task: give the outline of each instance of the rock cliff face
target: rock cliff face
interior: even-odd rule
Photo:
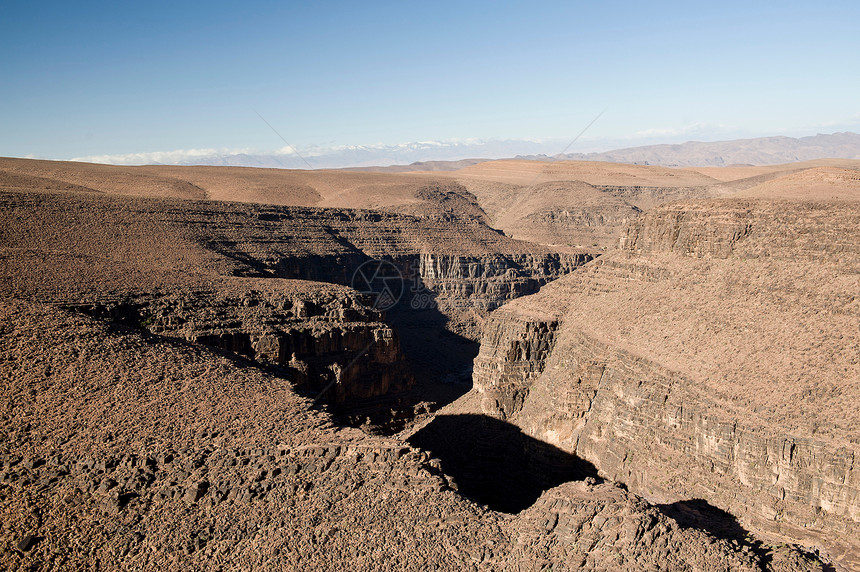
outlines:
[[[398,395],[415,383],[401,350],[401,339],[377,307],[399,313],[398,328],[407,332],[410,356],[427,353],[434,339],[451,330],[474,341],[483,315],[507,301],[532,292],[594,257],[587,251],[559,254],[543,247],[511,239],[489,228],[479,217],[444,219],[377,211],[267,206],[208,201],[131,198],[80,192],[0,192],[4,238],[2,253],[9,276],[0,276],[4,294],[91,309],[91,313],[116,320],[128,311],[132,326],[221,348],[249,358],[262,365],[278,367],[312,396],[325,389],[328,403],[341,404]],[[418,367],[436,377],[462,375],[473,353],[454,363],[455,372]],[[375,275],[380,263],[391,270],[382,283],[369,284],[360,279]],[[327,300],[320,285],[296,288],[304,279],[327,284],[334,294]],[[395,298],[379,305],[380,287],[396,289]]]
[[[703,210],[680,207],[675,209],[667,208],[647,214],[629,226],[625,235],[621,239],[621,249],[638,252],[672,252],[699,257],[708,256],[726,258],[730,255],[736,243],[750,233],[752,214],[747,208],[718,208]]]
[[[860,452],[856,415],[851,405],[860,376],[857,293],[860,289],[860,210],[856,205],[832,209],[821,204],[712,201],[659,208],[631,226],[622,242],[623,250],[606,256],[535,295],[514,302],[492,314],[475,366],[475,384],[483,413],[515,423],[527,434],[592,462],[602,474],[661,504],[700,498],[738,517],[744,525],[759,532],[827,548],[830,557],[848,570],[860,564],[860,472],[856,463]],[[804,282],[815,282],[817,290],[803,289]]]
[[[577,246],[602,250],[607,247],[614,247],[622,227],[641,212],[638,207],[615,195],[578,180],[565,180],[537,183],[535,178],[526,186],[522,187],[500,183],[489,183],[476,180],[465,182],[478,196],[494,227],[502,230],[509,236],[543,244],[550,244],[562,249]]]
[[[309,283],[287,287],[274,280],[235,279],[214,290],[198,289],[161,296],[143,296],[96,304],[72,304],[68,306],[85,313],[148,331],[161,336],[176,337],[243,356],[263,367],[273,369],[294,382],[297,390],[312,396],[319,396],[332,405],[357,404],[362,401],[385,395],[393,397],[412,387],[414,379],[400,349],[398,337],[380,312],[372,309],[367,299],[344,287],[330,287]]]
[[[537,292],[545,284],[572,271],[579,266],[593,259],[596,254],[586,253],[488,253],[477,254],[434,252],[432,248],[425,252],[384,254],[376,258],[363,253],[327,256],[300,256],[282,259],[272,268],[275,275],[285,278],[320,281],[362,287],[359,270],[373,268],[376,260],[392,265],[391,275],[398,283],[399,303],[417,308],[431,300],[452,319],[457,320],[457,312],[472,309],[483,312],[490,311],[515,298]]]
[[[412,286],[424,287],[434,293],[441,304],[453,305],[462,308],[470,306],[486,311],[493,310],[510,300],[536,292],[545,284],[571,272],[595,256],[587,253],[569,254],[556,253],[538,254],[494,255],[482,257],[423,253],[409,263],[418,268],[417,278],[420,283],[413,282]]]
[[[727,258],[733,255],[738,258],[762,258],[819,260],[836,263],[843,267],[855,267],[860,251],[860,239],[856,231],[860,218],[856,202],[839,205],[824,203],[788,201],[713,200],[669,205],[650,211],[629,225],[620,242],[621,249],[633,253],[673,253],[700,258],[710,257]]]
[[[716,399],[696,389],[695,380],[640,357],[612,348],[581,335],[560,341],[546,366],[549,371],[565,370],[574,374],[546,375],[519,416],[527,432],[561,445],[599,466],[602,473],[657,502],[673,502],[683,499],[702,498],[735,514],[758,529],[803,540],[829,543],[834,555],[847,548],[846,539],[856,538],[860,521],[860,474],[854,463],[858,442],[839,448],[835,443],[799,435],[776,427],[762,428],[726,411]]]
[[[474,387],[480,395],[482,412],[503,420],[514,417],[519,413],[535,381],[542,373],[554,342],[559,320],[551,315],[515,315],[504,312],[494,314],[485,327],[480,352],[474,363]]]

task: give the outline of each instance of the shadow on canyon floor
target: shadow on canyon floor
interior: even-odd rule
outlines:
[[[449,318],[434,307],[423,309],[414,309],[402,303],[387,313],[387,318],[398,335],[402,351],[408,360],[418,383],[417,394],[423,399],[437,403],[439,408],[455,400],[470,390],[472,386],[472,364],[479,351],[480,343],[449,330]]]
[[[402,430],[418,417],[428,414],[453,402],[472,389],[472,364],[479,351],[479,343],[449,329],[450,318],[439,310],[435,302],[436,294],[424,290],[422,304],[410,303],[411,293],[407,292],[397,304],[385,311],[385,320],[396,332],[403,357],[408,365],[408,371],[415,383],[405,391],[388,393],[384,395],[345,402],[333,402],[323,396],[322,402],[338,424],[359,427],[370,434],[391,435]]]
[[[471,389],[472,363],[479,350],[479,342],[453,331],[451,317],[439,309],[438,293],[426,285],[420,274],[418,257],[412,256],[370,258],[344,239],[337,237],[342,246],[352,252],[339,257],[311,257],[305,261],[282,260],[275,270],[277,277],[313,280],[351,286],[367,297],[368,305],[385,313],[385,319],[397,333],[401,348],[417,383],[407,396],[393,396],[388,404],[381,400],[374,400],[361,404],[355,404],[354,410],[341,406],[337,408],[348,417],[379,417],[389,404],[426,402],[434,410],[452,402]],[[475,311],[466,302],[463,312],[469,316]],[[400,425],[396,423],[383,432],[395,432]],[[373,413],[376,401],[380,411]]]
[[[689,528],[702,530],[717,538],[735,542],[742,547],[747,547],[761,559],[763,564],[768,564],[772,559],[771,547],[754,537],[750,531],[743,527],[733,515],[713,505],[703,499],[690,499],[656,506],[662,513],[676,521],[683,528]],[[830,566],[825,564],[824,571],[836,570]],[[817,559],[818,555],[812,556]]]
[[[571,480],[582,480],[588,477],[598,479],[596,469],[592,464],[553,446],[526,435],[517,426],[486,416],[469,414],[465,415],[440,415],[409,438],[410,444],[428,451],[442,462],[442,470],[453,478],[461,493],[500,512],[516,513],[531,506],[545,490]]]

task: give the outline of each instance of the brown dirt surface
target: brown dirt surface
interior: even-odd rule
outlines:
[[[357,430],[335,428],[326,415],[309,410],[309,402],[296,396],[289,383],[202,348],[162,338],[153,338],[39,305],[3,301],[3,443],[0,500],[4,549],[0,558],[7,570],[38,566],[62,569],[92,567],[148,570],[165,566],[199,569],[262,569],[277,566],[334,566],[349,559],[377,569],[417,569],[432,561],[454,566],[465,557],[444,547],[504,539],[497,519],[445,489],[445,481],[428,473],[427,456],[402,444],[369,437]],[[8,549],[27,534],[36,535],[36,545],[26,550]],[[433,517],[462,522],[456,529],[434,526]]]
[[[75,186],[105,193],[147,197],[164,197],[257,203],[277,205],[377,209],[382,208],[398,212],[431,213],[438,207],[440,214],[452,214],[451,209],[437,203],[454,198],[426,191],[430,189],[456,194],[462,190],[448,180],[392,174],[360,173],[333,170],[315,171],[229,167],[188,167],[154,166],[129,167],[81,163],[0,158],[0,180],[6,188],[30,189],[39,188],[73,190]],[[455,214],[463,216],[480,216],[480,210],[458,208]]]
[[[764,199],[783,199],[817,201],[860,201],[860,169],[851,169],[836,167],[814,167],[779,177],[744,190],[734,195],[738,197]]]
[[[542,182],[564,180],[579,180],[593,185],[646,186],[696,186],[712,184],[717,180],[701,173],[697,170],[626,164],[580,161],[561,161],[549,162],[522,160],[502,160],[484,162],[455,171],[453,176],[460,178],[472,178],[519,185],[529,185]]]
[[[316,171],[228,167],[119,166],[0,158],[0,180],[7,189],[91,190],[109,194],[245,202],[278,205],[370,209],[446,219],[456,218],[485,221],[514,237],[564,249],[573,246],[612,248],[616,234],[636,209],[648,209],[668,201],[752,193],[785,194],[792,185],[811,185],[838,198],[846,194],[815,169],[842,169],[843,180],[860,168],[860,161],[832,159],[780,165],[679,168],[580,161],[547,162],[523,160],[485,161],[452,171],[399,172],[357,172],[342,170],[322,170]]]
[[[615,246],[614,239],[639,208],[647,210],[666,202],[714,197],[741,196],[768,198],[784,197],[813,200],[817,197],[789,189],[816,187],[822,198],[853,196],[852,178],[860,171],[860,160],[824,159],[783,165],[678,168],[579,161],[544,162],[521,160],[488,161],[440,175],[453,178],[475,196],[492,224],[514,237],[555,246],[595,244],[605,248]],[[837,182],[832,173],[827,183],[822,181],[821,169],[833,169],[842,174]]]
[[[610,447],[605,459],[583,446],[621,423],[617,444],[632,435],[647,449],[653,418],[646,399],[629,396],[624,375],[610,376],[612,390],[595,390],[599,423],[581,414],[575,429],[540,426],[547,409],[529,400],[526,382],[508,400],[524,412],[506,419],[472,413],[486,404],[472,392],[442,412],[468,412],[466,426],[431,411],[442,402],[432,384],[410,395],[414,378],[438,377],[450,401],[468,391],[475,329],[488,322],[474,377],[502,374],[495,391],[509,381],[551,382],[552,417],[579,411],[590,377],[565,369],[577,358],[552,352],[587,336],[632,371],[652,363],[687,383],[676,392],[708,406],[708,415],[735,428],[813,439],[823,450],[856,448],[857,325],[860,203],[701,199],[802,175],[838,174],[837,185],[853,185],[850,168],[827,166],[791,173],[758,173],[739,180],[676,169],[588,163],[487,162],[449,173],[413,174],[220,168],[130,167],[0,159],[0,567],[8,569],[359,569],[823,570],[816,556],[792,546],[778,548],[681,517],[645,500],[634,458]],[[357,266],[378,257],[419,273],[412,306],[384,313],[348,284]],[[816,531],[834,510],[848,528],[852,501],[848,494],[820,499],[810,521]],[[785,471],[797,486],[781,482],[786,515],[812,478]],[[729,478],[712,500],[744,503],[746,489]],[[685,480],[667,469],[694,464],[680,453],[666,465],[668,479]],[[830,465],[822,479],[829,492],[842,474]],[[818,467],[799,440],[797,462]],[[580,268],[589,259],[620,239],[621,247]],[[582,452],[565,440],[577,431],[584,435]],[[768,470],[749,470],[750,478],[768,479]],[[757,491],[762,498],[779,488],[771,483]],[[683,504],[676,514],[699,514]],[[670,198],[685,200],[651,209]]]

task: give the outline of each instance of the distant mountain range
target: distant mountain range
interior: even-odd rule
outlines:
[[[603,152],[566,154],[550,156],[545,154],[518,155],[513,158],[544,161],[573,160],[610,162],[677,167],[690,167],[744,165],[769,165],[828,158],[860,159],[860,135],[849,132],[795,138],[782,136],[712,142],[700,142],[692,141],[680,144],[661,144],[626,148]],[[483,161],[482,159],[463,159],[458,161],[436,161],[399,165],[355,168],[351,170],[398,172],[413,170],[428,171],[456,170]]]
[[[288,148],[277,153],[259,154],[220,152],[216,150],[197,150],[80,157],[72,160],[125,165],[158,164],[262,167],[297,169],[323,169],[330,168],[374,171],[453,170],[486,160],[508,158],[539,160],[584,160],[685,167],[751,164],[756,165],[778,164],[825,158],[860,159],[860,135],[850,131],[797,138],[782,136],[712,142],[691,141],[679,144],[661,144],[625,148],[602,152],[548,155],[558,143],[524,140],[464,141],[447,142],[429,141],[392,145],[348,146],[302,150],[300,155]]]
[[[713,142],[700,142],[692,141],[681,144],[665,144],[634,147],[598,153],[578,153],[563,155],[564,159],[614,162],[682,167],[721,166],[741,164],[764,165],[828,158],[860,159],[860,135],[848,132],[795,138],[781,136]],[[538,159],[542,157],[528,157]]]
[[[452,161],[457,162],[465,158],[481,157],[485,160],[506,158],[525,153],[539,154],[550,152],[558,147],[557,141],[552,143],[524,140],[497,140],[489,141],[468,140],[464,141],[424,141],[393,145],[357,145],[300,149],[297,154],[293,148],[285,148],[275,153],[261,154],[219,151],[214,149],[193,150],[78,157],[71,160],[78,161],[124,165],[158,164],[181,165],[260,167],[298,169],[362,168],[375,166],[410,165],[419,162],[429,162],[426,168],[433,170],[432,163]],[[460,168],[446,166],[445,170]],[[481,161],[470,159],[472,163]]]

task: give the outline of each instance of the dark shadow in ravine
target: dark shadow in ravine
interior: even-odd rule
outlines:
[[[334,231],[328,232],[343,248],[352,250],[349,254],[334,256],[309,256],[302,259],[283,259],[277,264],[276,272],[279,277],[329,282],[353,287],[366,295],[369,306],[384,313],[385,319],[397,333],[401,349],[409,363],[417,383],[411,398],[441,407],[457,399],[471,388],[471,366],[479,348],[478,342],[452,331],[450,327],[451,318],[440,311],[437,302],[438,294],[424,284],[419,271],[419,257],[415,255],[373,258],[364,254]],[[356,413],[360,418],[365,413],[357,403]],[[381,294],[390,295],[390,300]]]
[[[543,491],[568,481],[590,478],[598,479],[596,469],[592,464],[556,447],[526,435],[516,426],[488,416],[468,414],[464,415],[440,415],[408,439],[412,445],[426,450],[441,461],[443,471],[453,478],[461,493],[500,512],[516,513],[533,505]]]
[[[425,284],[419,273],[419,257],[415,255],[360,259],[357,253],[355,258],[345,258],[339,263],[288,265],[284,262],[281,269],[285,276],[326,281],[352,286],[365,295],[369,306],[382,312],[385,320],[396,332],[401,350],[416,382],[414,387],[405,394],[390,395],[358,402],[331,404],[330,410],[338,422],[349,425],[360,425],[378,434],[389,434],[400,431],[416,409],[438,409],[454,401],[469,391],[472,385],[472,364],[479,351],[479,343],[451,330],[451,317],[441,311],[437,301],[439,294]],[[331,270],[326,276],[308,273],[321,268]],[[470,306],[467,301],[465,306],[467,313]]]
[[[332,413],[336,422],[346,425],[361,426],[365,431],[380,435],[389,435],[401,431],[417,413],[438,409],[454,401],[469,391],[472,386],[472,363],[478,352],[479,344],[448,329],[449,318],[440,312],[435,305],[435,293],[423,294],[429,302],[424,308],[410,303],[411,292],[407,291],[397,305],[385,310],[385,318],[397,334],[401,351],[409,366],[409,370],[416,384],[406,392],[398,394],[389,394],[376,398],[345,403],[328,403],[328,411]]]
[[[449,329],[450,318],[442,313],[435,305],[436,293],[425,293],[424,297],[431,302],[425,307],[414,307],[410,300],[413,294],[408,291],[404,300],[386,312],[387,319],[397,333],[403,353],[409,361],[418,384],[416,397],[435,403],[440,407],[452,402],[470,390],[472,386],[472,364],[479,351],[479,342],[465,337]]]
[[[772,559],[771,547],[761,541],[739,523],[736,517],[702,499],[690,499],[656,506],[662,513],[676,521],[681,527],[702,530],[714,537],[730,541],[736,541],[740,547],[746,547],[758,556],[766,566]],[[823,562],[825,571],[834,569]],[[818,555],[810,554],[812,558],[818,559]]]

